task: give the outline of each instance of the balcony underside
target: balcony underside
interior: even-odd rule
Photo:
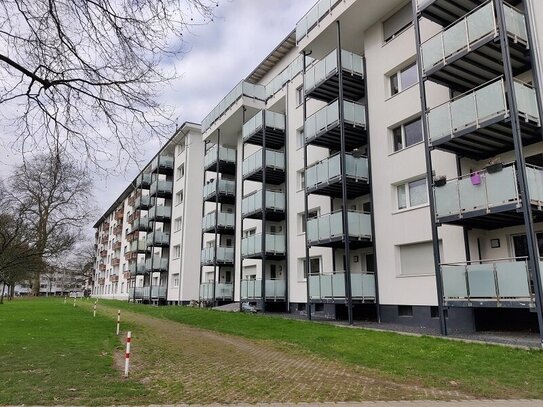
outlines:
[[[268,208],[265,210],[266,215],[266,219],[272,221],[281,221],[285,219],[286,215],[285,210],[275,210]],[[247,219],[262,219],[263,211],[259,209],[253,212],[250,212],[244,215],[242,213],[242,218]]]
[[[218,258],[216,262],[212,261],[214,260],[201,262],[201,266],[214,266],[216,265],[218,267],[228,266],[232,267],[234,263],[233,261],[224,261],[219,259]]]
[[[486,83],[495,78],[504,75],[504,71],[502,59],[502,54],[499,39],[495,38],[493,34],[491,34],[472,45],[471,50],[464,50],[447,59],[446,63],[441,62],[430,69],[426,70],[426,78],[434,82],[448,87],[462,93]],[[531,69],[531,63],[529,55],[529,50],[523,44],[510,40],[510,58],[514,77]]]
[[[171,218],[170,216],[166,216],[158,215],[154,217],[149,217],[149,221],[152,222],[169,223],[171,222]]]
[[[151,183],[150,181],[148,182],[142,182],[136,185],[138,186],[135,187],[140,188],[145,190],[149,190],[150,188]]]
[[[134,209],[135,210],[144,210],[146,211],[150,209],[151,205],[151,203],[150,202],[146,203],[140,202],[139,204],[135,204]]]
[[[141,231],[145,232],[148,231],[148,225],[146,224],[140,224],[136,227],[131,229],[133,231]]]
[[[526,301],[501,299],[500,301],[494,300],[470,299],[444,299],[444,305],[452,308],[456,307],[467,308],[535,308],[535,301],[526,299]]]
[[[212,194],[204,198],[205,203],[206,202],[217,202],[221,204],[227,204],[231,205],[235,204],[236,198],[235,200],[235,196],[227,194],[219,194],[217,199],[215,193]]]
[[[161,191],[158,190],[149,195],[151,196],[159,198],[163,198],[167,199],[172,197],[172,191],[165,191],[163,190]]]
[[[481,0],[435,0],[420,11],[422,16],[445,27],[451,24],[481,4]],[[521,1],[519,0],[507,0],[506,2],[516,7]]]
[[[513,202],[499,206],[497,206],[487,209],[465,212],[460,215],[453,215],[443,216],[438,219],[438,223],[443,224],[449,224],[467,227],[467,228],[489,230],[499,229],[512,226],[522,225],[524,222],[522,208],[517,208],[517,203]],[[543,212],[537,205],[532,205],[533,223],[543,222]]]
[[[217,232],[217,234],[224,235],[234,235],[235,233],[235,228],[231,227],[221,226],[220,225],[216,228],[213,226],[203,228],[202,231],[204,233],[213,233]]]
[[[273,149],[277,150],[281,148],[285,145],[285,134],[284,130],[274,129],[275,128],[266,127],[266,148]],[[249,137],[248,137],[243,141],[246,143],[263,147],[263,130],[261,129]]]
[[[267,167],[266,170],[266,184],[279,185],[285,183],[285,172],[284,170]],[[251,173],[244,176],[243,179],[249,181],[253,181],[263,183],[263,175],[264,171],[261,169],[252,173]]]
[[[225,161],[221,160],[220,159],[218,168],[217,169],[217,164],[218,163],[214,162],[204,168],[205,171],[211,171],[213,172],[234,175],[236,174],[236,164],[229,161]]]
[[[316,99],[330,103],[339,97],[339,76],[337,72],[325,80],[316,87],[308,92],[306,92],[306,96],[311,98]],[[343,93],[344,99],[355,101],[357,101],[364,97],[365,93],[365,85],[364,76],[353,74],[349,71],[343,70],[343,81],[344,89]]]
[[[265,260],[282,260],[286,258],[286,254],[284,253],[269,252],[264,255],[263,253],[248,254],[242,255],[243,260],[244,259],[263,259],[265,255]]]
[[[327,239],[322,239],[318,241],[314,241],[308,244],[311,247],[324,247],[337,248],[339,249],[344,248],[344,236],[338,236]],[[352,249],[356,249],[372,247],[374,242],[369,238],[365,238],[349,237],[349,247]]]
[[[307,194],[311,194],[329,196],[335,198],[342,198],[342,188],[341,177],[336,178],[319,184],[315,187],[309,187],[305,190]],[[353,199],[368,194],[370,191],[370,186],[368,182],[347,177],[347,199]]]
[[[340,127],[339,122],[333,127],[331,127],[320,133],[318,133],[313,137],[306,139],[306,143],[317,146],[339,151],[341,147],[340,134]],[[345,130],[345,144],[347,152],[364,145],[367,144],[367,133],[365,127],[355,126],[349,123],[345,122],[344,128]]]
[[[287,300],[283,297],[285,296],[280,297],[266,296],[265,301],[265,303],[283,303]],[[248,301],[250,302],[255,301],[262,302],[262,296],[260,295],[258,296],[242,296],[241,299],[243,301]],[[261,309],[261,308],[260,304],[257,304],[257,308]]]
[[[438,149],[454,153],[461,156],[479,160],[490,158],[502,153],[514,150],[513,135],[510,118],[503,115],[501,115],[484,122],[479,123],[479,126],[474,125],[455,133],[454,136],[447,136],[432,142],[432,147]],[[519,120],[523,145],[526,146],[542,141],[541,128],[537,126],[537,123],[529,122],[521,117]]]
[[[347,305],[347,301],[345,297],[338,297],[334,298],[328,297],[323,298],[313,298],[309,301],[313,304],[323,304],[321,303],[330,304],[334,304]],[[375,304],[375,298],[359,298],[353,297],[352,300],[353,305],[360,304]]]
[[[154,242],[150,244],[150,245],[155,248],[162,248],[169,247],[169,242]]]

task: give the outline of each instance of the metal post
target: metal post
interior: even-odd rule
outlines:
[[[199,285],[199,301],[200,299],[200,290],[202,286],[203,269],[204,265],[202,264],[202,260],[200,260],[200,264]],[[206,203],[206,202],[203,198],[202,205],[202,220],[206,215],[205,211]],[[206,178],[206,174],[207,172],[204,168],[204,176],[203,178],[204,186],[205,188]],[[202,237],[201,242],[201,246],[203,245],[204,240],[203,238],[204,234],[203,229],[201,235]],[[204,156],[206,153],[207,141],[206,143],[205,141],[204,148]],[[204,250],[204,249],[205,248],[201,247],[201,252]]]
[[[245,183],[243,177],[243,161],[245,157],[245,143],[242,138],[242,145],[241,158],[242,166],[241,189],[241,199],[243,202],[244,194],[244,187]],[[240,311],[242,311],[242,302],[241,281],[243,278],[243,265],[244,259],[242,254],[240,252]],[[244,240],[243,239],[243,233],[244,229],[243,226],[244,222],[244,218],[243,213],[240,220],[241,224],[241,232],[240,230],[241,236],[240,241]],[[246,108],[247,107],[243,106],[242,111],[242,122],[245,123],[245,118]],[[234,280],[235,278],[235,268],[234,270]]]
[[[305,228],[306,231],[305,236],[305,258],[304,272],[306,276],[306,293],[307,297],[306,302],[306,309],[308,320],[312,320],[311,310],[310,287],[309,262],[310,260],[307,231],[308,211],[308,195],[306,185],[304,185],[304,198]],[[305,124],[307,117],[307,98],[305,94],[306,67],[306,56],[308,55],[304,49],[303,54],[303,83],[302,88],[303,98],[303,112],[304,134],[303,145],[304,143],[304,184],[306,183],[306,174],[308,161],[307,156],[307,152],[306,131]]]
[[[534,282],[535,297],[540,336],[540,344],[543,348],[543,321],[541,276],[537,242],[535,237],[530,196],[528,185],[525,159],[523,151],[522,139],[516,100],[516,94],[514,84],[514,79],[510,57],[509,45],[507,36],[503,0],[494,0],[496,10],[503,61],[505,83],[515,150],[515,156],[521,202],[526,234],[529,258],[528,262]]]
[[[285,298],[286,312],[290,314],[289,289],[289,266],[288,268],[289,260],[289,241],[290,243],[288,223],[289,193],[288,194],[289,186],[288,176],[289,172],[289,153],[288,155],[289,147],[287,141],[289,139],[288,134],[289,136],[287,117],[287,112],[289,112],[289,95],[290,81],[286,88],[285,107],[285,131],[284,136],[285,144],[284,142],[285,156],[285,186],[284,190],[285,196],[285,260],[285,270],[284,274],[285,282]]]
[[[337,32],[337,58],[339,95],[338,99],[340,134],[340,159],[342,187],[342,217],[343,223],[345,270],[345,284],[346,302],[348,313],[348,321],[351,326],[353,323],[353,310],[351,284],[350,255],[350,246],[348,222],[348,199],[347,188],[346,165],[346,148],[345,135],[344,112],[343,89],[343,80],[341,50],[341,37],[340,22],[336,20]]]
[[[442,335],[447,335],[447,327],[444,313],[443,292],[443,284],[441,272],[440,262],[439,239],[438,228],[435,217],[435,205],[433,197],[433,171],[431,153],[427,128],[427,119],[426,115],[427,105],[424,80],[423,81],[422,59],[420,49],[421,40],[420,29],[420,17],[417,13],[417,0],[412,0],[415,34],[415,41],[417,49],[417,61],[419,81],[419,88],[421,103],[421,120],[423,125],[425,145],[426,177],[431,222],[431,226],[436,284],[438,308],[440,323],[440,330]]]
[[[214,307],[216,304],[216,299],[217,277],[217,261],[218,241],[217,243],[218,233],[217,229],[218,221],[219,199],[219,183],[220,161],[220,128],[216,131],[218,132],[217,139],[216,173],[215,182],[215,217],[214,240],[214,268],[213,291],[213,296],[212,300]],[[220,268],[219,271],[220,274]]]
[[[261,290],[262,312],[265,313],[266,293],[265,289],[266,281],[266,267],[267,263],[266,248],[266,233],[267,229],[266,212],[266,163],[266,117],[265,110],[262,110],[262,148],[262,233],[261,237],[262,257],[262,268],[261,272],[262,278]]]

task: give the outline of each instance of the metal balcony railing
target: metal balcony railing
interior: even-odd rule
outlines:
[[[264,150],[261,149],[251,155],[244,160],[242,166],[242,173],[244,177],[259,171],[263,169],[263,154]],[[270,168],[276,170],[285,170],[285,156],[284,152],[271,150],[272,149],[266,149],[266,168]]]
[[[150,189],[150,195],[159,194],[172,194],[173,188],[173,183],[172,181],[162,180],[157,180],[151,184]]]
[[[169,244],[170,240],[170,235],[171,234],[160,231],[156,231],[151,233],[146,236],[146,240],[147,246],[158,245],[165,245]]]
[[[346,298],[345,283],[345,271],[338,271],[333,273],[310,274],[309,278],[310,300],[342,300]],[[365,273],[351,273],[351,290],[352,298],[356,300],[369,301],[374,301],[376,296],[375,287],[375,275],[370,271]]]
[[[149,259],[146,260],[145,265],[145,269],[148,271],[167,271],[168,269],[168,258],[164,258],[155,255],[153,258]]]
[[[262,211],[262,190],[260,190],[243,198],[242,203],[242,215],[245,216],[258,211]],[[276,191],[266,190],[266,197],[265,206],[267,210],[280,211],[285,211],[285,193]]]
[[[218,191],[220,195],[235,196],[235,181],[220,179],[218,182]],[[217,185],[216,186],[216,181],[212,181],[203,186],[203,194],[204,200],[207,199],[215,194]]]
[[[215,298],[218,300],[233,300],[233,283],[223,283],[219,282],[215,284],[214,282],[206,282],[200,284],[200,299],[206,301],[213,300],[215,288],[216,288],[216,294]]]
[[[300,55],[288,66],[271,80],[265,87],[266,99],[270,98],[280,91],[286,83],[294,78],[303,71],[303,57],[304,56]],[[313,62],[313,58],[307,56],[306,61],[308,65]]]
[[[240,295],[242,300],[254,300],[262,298],[262,279],[241,279]],[[265,279],[265,298],[268,299],[278,300],[286,298],[286,281],[281,279]]]
[[[166,219],[170,219],[171,217],[171,210],[172,210],[171,206],[161,205],[156,205],[149,209],[148,216],[149,221],[153,221],[158,218]]]
[[[266,233],[265,238],[266,252],[267,254],[284,255],[286,252],[285,235],[281,234],[276,234]],[[255,234],[242,239],[242,243],[241,252],[242,256],[250,256],[263,254],[262,241],[262,234]]]
[[[306,173],[306,188],[309,189],[317,188],[321,184],[325,184],[335,180],[341,177],[340,153],[337,153],[307,168]],[[365,157],[355,157],[351,154],[346,154],[346,176],[357,180],[364,181],[368,181],[368,159]]]
[[[265,117],[266,127],[282,131],[286,130],[285,129],[285,115],[278,113],[266,110],[262,110],[259,112],[245,123],[242,128],[242,138],[244,142],[262,129],[264,124],[264,115]]]
[[[215,145],[208,150],[204,157],[204,168],[207,168],[212,165],[216,163],[217,159],[217,148],[219,148],[219,160],[225,162],[236,164],[236,150],[232,148],[223,147],[223,146],[218,147]]]
[[[322,19],[332,12],[332,11],[342,0],[320,0],[302,17],[296,25],[296,41],[297,43],[309,34],[311,30],[315,28]]]
[[[341,210],[332,213],[323,215],[313,219],[309,219],[307,223],[307,238],[309,244],[329,241],[344,237],[343,226],[343,214]],[[371,219],[371,215],[368,213],[352,211],[348,211],[349,238],[358,239],[372,239]]]
[[[129,265],[129,271],[133,274],[140,273],[144,273],[148,270],[146,270],[145,262],[141,261],[139,262],[135,262]]]
[[[142,238],[142,239],[135,240],[130,243],[129,247],[131,252],[141,251],[145,251],[147,248],[147,246],[146,239]]]
[[[216,227],[226,229],[226,228],[235,229],[235,216],[233,213],[219,212],[213,211],[205,215],[202,222],[202,226],[203,230],[214,229]]]
[[[174,157],[170,156],[162,156],[158,157],[155,157],[152,162],[151,165],[151,171],[154,171],[158,168],[162,169],[173,170],[174,166]]]
[[[339,101],[336,100],[307,118],[305,123],[304,132],[306,142],[309,143],[320,135],[338,126],[339,120]],[[365,128],[366,124],[365,106],[361,104],[344,100],[344,114],[345,112],[344,122],[351,125]]]
[[[138,187],[148,188],[152,182],[152,175],[150,174],[141,174],[136,180],[136,187],[140,188]]]
[[[151,197],[148,195],[144,195],[146,196],[140,196],[134,200],[134,206],[136,210],[139,209],[140,209],[143,207],[149,207],[151,204]]]
[[[220,245],[217,249],[217,262],[224,263],[234,263],[234,247],[220,247]],[[203,248],[201,254],[201,260],[202,264],[213,264],[215,257],[215,248],[213,247]]]

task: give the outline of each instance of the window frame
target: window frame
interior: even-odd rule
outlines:
[[[424,133],[422,125],[422,119],[423,118],[419,117],[412,120],[407,121],[395,127],[391,128],[392,143],[392,147],[393,153],[399,152],[418,144],[424,141]],[[420,126],[421,130],[420,134],[422,138],[418,141],[409,145],[406,145],[406,134],[405,127],[415,123],[415,122],[420,122]],[[395,133],[398,129],[400,132],[400,139],[401,147],[396,150],[396,137]]]
[[[411,180],[400,183],[395,186],[396,198],[396,211],[399,212],[407,211],[413,209],[424,207],[428,205],[429,201],[427,181],[426,177],[419,177]],[[425,187],[425,202],[420,204],[414,205],[411,204],[411,200],[410,191],[409,185],[413,183],[420,181],[424,181]],[[401,187],[404,187],[405,202],[406,207],[400,208],[399,192]]]
[[[420,79],[419,77],[418,70],[417,61],[408,64],[398,69],[393,72],[388,76],[389,80],[389,87],[390,97],[393,97],[414,86],[418,83]],[[402,73],[407,71],[415,66],[415,70],[417,78],[415,82],[407,86],[403,86]],[[397,91],[394,93],[393,83],[394,79],[396,82]]]

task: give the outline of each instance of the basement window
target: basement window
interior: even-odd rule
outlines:
[[[412,317],[413,315],[413,307],[408,305],[399,305],[398,308],[398,316],[401,317]]]

